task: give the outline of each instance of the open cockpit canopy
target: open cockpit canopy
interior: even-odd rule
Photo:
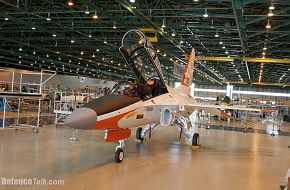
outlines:
[[[160,63],[151,43],[147,41],[146,36],[140,31],[135,29],[127,32],[123,37],[122,41],[122,45],[119,49],[129,67],[134,74],[137,80],[137,84],[142,87],[140,95],[142,99],[148,97],[153,97],[168,92],[164,81]]]

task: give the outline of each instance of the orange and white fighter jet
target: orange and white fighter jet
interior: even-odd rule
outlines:
[[[116,148],[114,157],[117,163],[123,162],[124,154],[123,150],[124,144],[124,140],[130,137],[132,127],[139,127],[136,132],[136,138],[142,141],[145,135],[158,125],[165,126],[176,126],[185,137],[191,141],[192,145],[199,145],[199,133],[190,134],[187,127],[188,117],[196,110],[203,110],[212,114],[224,117],[232,118],[221,110],[216,106],[206,105],[198,105],[190,95],[190,86],[192,82],[193,76],[195,53],[193,48],[182,78],[181,85],[177,88],[172,88],[166,85],[163,76],[158,58],[150,42],[148,42],[144,34],[138,30],[129,30],[123,37],[122,45],[119,49],[127,64],[134,74],[136,79],[136,83],[129,82],[121,82],[115,85],[110,94],[91,101],[85,104],[80,108],[76,109],[65,121],[65,125],[75,129],[98,130],[105,130],[105,138],[106,142],[119,141],[119,145]],[[227,109],[227,106],[223,106],[222,109]],[[144,128],[141,128],[142,125],[148,125]],[[236,109],[231,106],[228,106],[231,109]],[[261,111],[259,110],[252,109],[252,111]]]

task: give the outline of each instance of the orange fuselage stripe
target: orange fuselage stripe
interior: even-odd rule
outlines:
[[[122,114],[117,115],[103,120],[97,121],[93,127],[93,129],[118,129],[120,128],[118,124],[119,121],[125,116],[130,113],[134,111],[136,109],[129,111]]]

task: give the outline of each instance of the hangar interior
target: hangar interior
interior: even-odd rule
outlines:
[[[0,0],[0,118],[0,175],[4,178],[41,178],[57,180],[62,179],[65,184],[47,185],[8,185],[1,182],[0,189],[133,189],[179,189],[183,188],[202,189],[285,189],[289,182],[290,154],[290,64],[290,2],[285,0],[114,0],[74,0],[62,1],[48,0],[44,1],[28,0]],[[160,124],[146,135],[143,142],[134,138],[140,128],[132,129],[131,136],[126,142],[124,162],[115,164],[113,158],[116,143],[104,143],[104,131],[71,129],[64,124],[66,120],[75,110],[92,101],[111,95],[114,86],[122,81],[138,80],[138,76],[134,73],[120,52],[120,47],[124,34],[131,29],[138,29],[145,34],[160,62],[161,75],[168,87],[177,88],[181,85],[192,47],[195,53],[193,78],[189,97],[199,105],[232,106],[232,109],[224,109],[231,119],[211,114],[201,109],[197,109],[187,118],[191,126],[188,130],[188,134],[200,133],[199,146],[192,147],[182,130]]]

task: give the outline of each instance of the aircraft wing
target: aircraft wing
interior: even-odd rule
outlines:
[[[262,112],[262,110],[261,109],[251,108],[244,107],[238,106],[231,106],[215,105],[199,104],[195,104],[194,106],[201,109],[204,108],[214,108],[222,110],[232,110],[247,111],[258,112]]]
[[[205,108],[214,108],[222,110],[236,110],[243,111],[260,112],[265,112],[269,113],[273,112],[277,112],[279,110],[269,109],[263,109],[251,108],[239,106],[231,106],[215,105],[207,105],[201,104],[197,104],[193,106],[198,107],[202,108],[200,109]]]
[[[180,106],[181,107],[184,106],[184,111],[190,113],[191,113],[197,110],[202,110],[208,113],[222,117],[233,119],[233,117],[225,112],[224,110],[237,110],[241,111],[260,112],[277,112],[277,110],[265,110],[261,109],[249,108],[238,106],[229,106],[217,105],[201,104],[191,103],[191,100],[190,103],[184,104],[175,103],[171,104],[162,104],[148,105],[144,107],[153,107],[161,110],[163,108],[168,108],[174,110],[178,110]]]

